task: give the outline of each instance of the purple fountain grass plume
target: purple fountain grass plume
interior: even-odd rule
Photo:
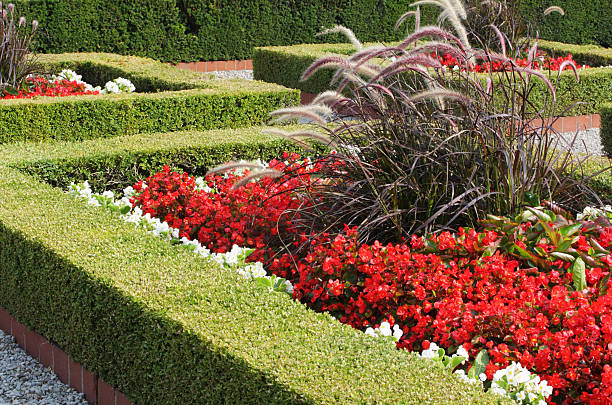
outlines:
[[[441,68],[442,66],[439,60],[433,58],[427,55],[423,54],[419,54],[415,55],[411,55],[402,57],[397,60],[381,70],[376,76],[372,77],[371,81],[374,82],[378,81],[382,78],[390,76],[391,73],[394,72],[400,68],[406,66],[421,66],[428,67]]]
[[[39,24],[40,23],[36,20],[33,20],[32,23],[32,32],[35,32],[36,31]]]
[[[563,16],[565,13],[563,9],[561,7],[557,6],[550,6],[544,11],[543,15],[545,16],[550,14],[554,12],[556,12]]]
[[[490,96],[492,96],[493,92],[492,81],[490,77],[489,76],[486,80],[486,93]]]
[[[283,176],[283,174],[281,171],[273,169],[263,169],[265,170],[258,171],[250,174],[246,176],[234,184],[231,188],[231,190],[237,189],[249,183],[250,181],[255,180],[262,178],[277,178]]]
[[[26,18],[22,16],[23,17],[20,17],[18,24],[19,27],[23,26],[26,22]]]
[[[332,84],[341,75],[343,71],[355,71],[360,74],[363,74],[370,77],[374,76],[378,74],[378,67],[374,65],[359,64],[359,65],[351,62],[347,59],[339,56],[331,56],[325,56],[317,60],[310,65],[302,75],[300,79],[302,81],[308,80],[315,72],[322,68],[328,67],[334,67],[338,69],[332,81]]]
[[[429,36],[443,38],[447,40],[452,41],[458,44],[462,48],[460,49],[465,49],[464,45],[460,39],[454,35],[438,27],[434,26],[426,26],[415,32],[399,43],[396,47],[403,49],[407,48],[411,43],[416,42],[422,38]]]
[[[348,59],[350,61],[358,64],[356,66],[375,58],[389,56],[393,57],[397,57],[397,54],[406,54],[406,50],[396,47],[377,46],[375,47],[368,48],[356,53]]]
[[[466,54],[460,49],[454,46],[447,43],[435,41],[430,41],[422,45],[416,47],[405,53],[408,55],[423,53],[429,51],[434,51],[438,52],[447,53],[457,59],[461,61],[466,61]]]
[[[336,91],[328,90],[317,95],[311,104],[325,104],[329,103],[333,105],[341,102],[351,100]]]
[[[332,84],[336,83],[339,78],[349,72],[353,74],[360,75],[364,75],[370,78],[375,76],[379,73],[381,69],[379,66],[372,64],[367,64],[365,63],[353,64],[351,70],[339,69],[332,78],[331,83]]]
[[[337,56],[325,56],[316,60],[305,70],[300,79],[300,81],[304,81],[308,79],[317,71],[321,68],[331,65],[335,67],[340,67],[350,69],[351,65],[347,58]]]
[[[467,36],[467,32],[461,20],[467,19],[467,14],[463,5],[460,0],[420,0],[412,4],[412,6],[424,4],[436,5],[443,10],[438,19],[438,24],[443,23],[446,19],[450,20],[451,24],[457,33],[463,44],[467,49],[471,48]]]
[[[577,82],[579,82],[579,76],[577,70],[576,64],[573,61],[569,60],[565,60],[559,67],[558,71],[558,75],[562,74],[560,73],[566,68],[564,67],[570,66],[574,73]]]
[[[536,36],[536,38],[533,45],[531,47],[528,52],[528,56],[527,61],[528,66],[531,66],[537,52],[538,46],[538,39]]]
[[[513,66],[514,70],[520,73],[525,73],[528,75],[533,75],[538,77],[543,80],[549,89],[552,95],[553,101],[556,101],[556,92],[554,87],[549,79],[542,73],[540,71],[525,67]]]
[[[417,5],[417,7],[415,11],[410,11],[403,14],[398,20],[394,28],[394,30],[398,30],[401,24],[409,17],[413,15],[415,16],[415,24],[414,31],[418,31],[420,27],[420,6]],[[409,34],[409,30],[407,27],[407,35]]]
[[[325,35],[333,33],[341,33],[345,35],[345,36],[350,42],[357,50],[361,50],[363,47],[362,43],[358,40],[353,31],[341,25],[337,25],[333,27],[320,32],[315,35],[320,36]]]
[[[398,74],[403,72],[412,71],[422,75],[427,78],[431,78],[430,72],[423,68],[419,66],[411,65],[404,65],[397,68],[398,69],[386,73],[385,77],[392,77]],[[382,78],[376,77],[371,80],[373,82],[379,81]]]
[[[329,107],[322,105],[304,105],[306,106],[291,107],[275,110],[269,114],[277,118],[277,121],[284,121],[299,118],[304,118],[309,119],[323,125],[327,122],[322,115],[332,115],[333,111]]]
[[[264,169],[264,166],[257,162],[230,162],[215,167],[209,170],[205,175],[206,176],[213,174],[225,172],[232,170],[248,168],[249,169]]]
[[[293,132],[288,132],[278,129],[274,128],[270,128],[262,131],[262,132],[285,138],[290,140],[309,150],[312,150],[312,147],[305,142],[301,138],[305,138],[314,141],[323,145],[324,146],[330,146],[334,148],[338,145],[330,138],[324,134],[312,131],[306,130],[301,130]]]
[[[500,43],[500,44],[502,51],[503,56],[507,56],[506,47],[506,41],[503,35],[497,26],[496,26],[492,24],[489,26],[492,28],[496,35]]]

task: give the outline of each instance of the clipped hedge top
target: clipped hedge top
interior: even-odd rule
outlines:
[[[125,136],[87,140],[80,142],[59,142],[41,143],[23,142],[11,144],[0,144],[0,155],[3,159],[0,164],[13,165],[21,165],[38,161],[89,159],[104,155],[119,154],[125,152],[153,152],[165,150],[176,150],[184,148],[212,147],[227,144],[263,144],[267,142],[278,142],[282,139],[262,132],[265,127],[250,127],[248,128],[215,130],[205,131],[187,131],[167,133],[143,133],[130,136]],[[296,125],[283,127],[290,130],[300,128]]]
[[[612,65],[612,49],[603,47],[596,45],[576,45],[544,40],[539,40],[538,45],[541,49],[553,52],[558,56],[564,56],[568,54],[572,54],[573,58],[581,64],[589,64],[593,66],[608,66]]]
[[[207,89],[218,92],[231,93],[261,91],[287,90],[280,86],[270,87],[268,83],[235,79],[231,80],[203,79],[202,73],[185,70],[147,58],[106,53],[65,53],[61,54],[48,54],[38,55],[39,61],[47,70],[58,71],[64,68],[71,68],[79,73],[81,69],[91,70],[93,68],[100,70],[108,70],[137,82],[142,81],[155,81],[160,90],[201,89]],[[140,93],[130,93],[121,96],[138,96]],[[59,99],[56,97],[42,97],[39,99]],[[84,96],[72,96],[61,99],[67,99]]]
[[[284,294],[271,294],[231,272],[225,271],[122,221],[115,214],[93,207],[6,165],[42,158],[84,158],[122,149],[151,149],[182,145],[192,142],[210,143],[225,142],[230,138],[253,142],[259,129],[236,130],[139,136],[75,143],[7,145],[1,148],[0,179],[0,221],[2,225],[33,241],[40,243],[95,282],[100,282],[119,292],[127,301],[138,303],[148,313],[175,322],[180,332],[219,350],[221,356],[239,359],[268,377],[266,384],[283,387],[282,397],[269,398],[272,402],[339,403],[457,403],[492,404],[504,401],[448,374],[432,362],[419,359],[410,353],[398,351],[387,341],[373,339],[323,314],[313,312]],[[184,359],[200,366],[196,359]],[[95,358],[84,363],[96,364]]]

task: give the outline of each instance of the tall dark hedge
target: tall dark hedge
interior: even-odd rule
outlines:
[[[47,53],[72,52],[108,52],[145,56],[164,61],[185,61],[242,59],[251,58],[253,46],[280,45],[320,42],[335,42],[344,39],[339,36],[314,37],[321,28],[341,24],[351,28],[362,41],[387,41],[400,38],[402,30],[398,33],[392,30],[398,17],[409,8],[413,0],[78,0],[16,0],[18,13],[40,20],[42,35],[38,37],[39,51]],[[543,19],[541,15],[549,3],[533,0],[522,0],[523,13],[541,24],[542,37],[570,43],[595,43],[612,47],[612,20],[609,16],[612,0],[559,0],[550,2],[562,6],[567,12],[566,16],[551,15]],[[432,6],[424,6],[423,20],[430,23],[439,10]]]

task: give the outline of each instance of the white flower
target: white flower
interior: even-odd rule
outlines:
[[[393,328],[393,335],[398,342],[403,335],[403,332],[399,326],[398,324],[395,324]]]
[[[484,382],[485,381],[487,380],[486,374],[485,373],[481,373],[479,376],[480,381]]]
[[[385,321],[383,321],[380,325],[379,330],[381,335],[384,336],[392,336],[392,331],[389,322]]]
[[[114,81],[110,81],[106,83],[103,90],[104,93],[108,93],[119,94],[121,93],[121,91],[118,85]]]
[[[467,359],[469,359],[469,354],[466,349],[462,346],[459,346],[456,352],[457,355],[463,357],[464,357]]]

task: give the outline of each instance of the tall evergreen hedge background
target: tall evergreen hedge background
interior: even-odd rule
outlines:
[[[375,41],[400,39],[401,33],[393,31],[394,23],[403,12],[408,11],[411,0],[15,0],[17,11],[30,19],[35,18],[41,22],[41,32],[38,38],[39,51],[45,53],[76,52],[108,52],[145,56],[164,61],[186,61],[242,59],[250,58],[254,46],[341,41],[341,37],[314,37],[321,28],[341,24],[353,29],[362,41]],[[612,19],[609,14],[612,9],[612,0],[552,0],[545,2],[538,0],[522,0],[521,5],[526,16],[540,23],[541,37],[562,42],[599,44],[612,47]],[[554,4],[564,7],[566,16],[552,15],[542,18],[543,9]],[[423,20],[430,23],[439,10],[431,6],[425,6]]]

